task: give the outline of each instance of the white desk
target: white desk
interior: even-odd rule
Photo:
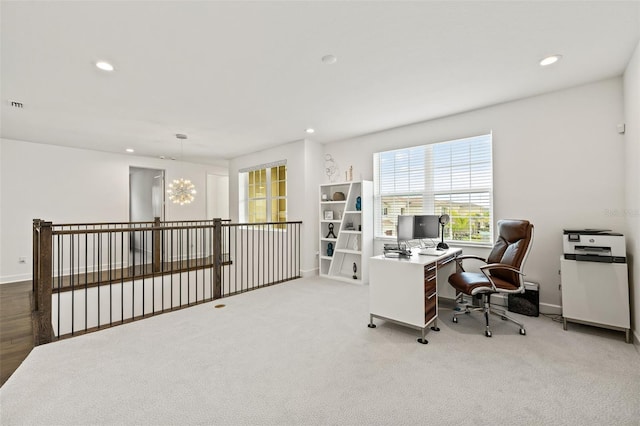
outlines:
[[[462,249],[453,248],[438,256],[420,255],[416,253],[409,257],[390,258],[383,255],[371,257],[369,265],[370,319],[369,328],[376,328],[372,318],[383,319],[422,331],[422,338],[417,340],[421,343],[426,344],[425,333],[427,327],[433,323],[432,330],[439,331],[437,326],[438,308],[438,297],[456,299],[455,290],[448,283],[448,276],[456,271],[456,257],[462,254]]]

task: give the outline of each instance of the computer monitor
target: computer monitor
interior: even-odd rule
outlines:
[[[413,235],[412,239],[439,239],[440,224],[438,215],[414,215],[413,231]]]
[[[414,215],[399,215],[397,218],[397,238],[398,246],[411,240],[414,239]]]

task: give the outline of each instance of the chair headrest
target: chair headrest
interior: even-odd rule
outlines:
[[[530,229],[531,225],[529,221],[525,220],[498,220],[498,232],[499,236],[505,240],[510,244],[512,244],[520,240],[530,238],[531,231]]]

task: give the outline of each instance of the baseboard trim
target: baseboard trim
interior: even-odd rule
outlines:
[[[300,269],[301,277],[305,278],[309,277],[316,276],[319,274],[319,268],[315,268],[311,269],[305,270]]]
[[[24,274],[12,275],[4,276],[0,277],[0,285],[5,284],[17,282],[27,281],[31,281],[32,279],[32,274],[28,273],[30,274]]]
[[[541,313],[555,315],[561,315],[562,313],[562,307],[559,305],[550,304],[544,303],[540,303],[540,308],[539,308]]]

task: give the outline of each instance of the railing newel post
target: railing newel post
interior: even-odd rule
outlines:
[[[35,345],[39,345],[48,343],[52,341],[52,302],[51,298],[52,294],[52,222],[40,221],[38,222],[39,230],[39,237],[38,246],[39,250],[38,269],[34,280],[37,280],[37,287],[35,296],[37,309],[35,313]]]
[[[213,221],[213,255],[214,281],[213,299],[218,299],[222,297],[222,284],[221,279],[222,257],[222,222],[220,218],[215,218]]]
[[[34,305],[33,310],[36,311],[38,310],[37,297],[35,297],[37,293],[39,272],[40,248],[39,244],[40,232],[40,223],[43,221],[40,219],[33,219],[32,247],[32,290],[34,297]]]

